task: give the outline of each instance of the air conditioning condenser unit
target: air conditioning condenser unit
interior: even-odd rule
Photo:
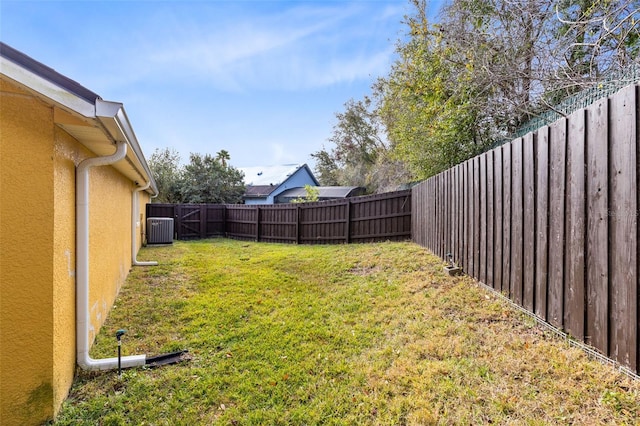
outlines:
[[[148,244],[173,244],[174,228],[174,218],[147,218],[147,240]]]

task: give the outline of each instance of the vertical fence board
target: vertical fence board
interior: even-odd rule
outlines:
[[[425,236],[427,244],[425,245],[433,252],[432,237],[434,227],[432,213],[434,203],[431,191],[433,180],[431,179],[425,182],[425,190],[424,192],[425,198],[424,202],[427,203],[426,209],[427,217],[427,223]]]
[[[479,241],[480,245],[479,250],[480,255],[479,266],[479,278],[482,283],[487,283],[487,254],[486,250],[487,246],[487,212],[486,208],[487,193],[486,166],[487,154],[485,153],[478,157],[479,163],[479,183],[480,187],[479,194],[479,206],[480,210],[479,215],[479,226],[480,230]]]
[[[447,202],[448,206],[447,215],[447,220],[448,222],[446,239],[447,237],[447,251],[452,257],[455,250],[454,239],[454,221],[453,214],[455,207],[453,193],[453,184],[454,176],[453,169],[449,169],[447,173],[447,183],[446,187],[447,195]]]
[[[502,146],[503,168],[503,172],[502,176],[503,180],[503,242],[502,257],[503,261],[502,278],[502,284],[501,291],[510,298],[511,258],[511,144],[506,144]]]
[[[502,148],[500,147],[494,150],[494,177],[495,181],[494,188],[495,203],[494,216],[494,229],[495,233],[494,246],[494,281],[493,288],[500,292],[502,288],[502,268],[504,259],[503,254],[503,177],[503,165]]]
[[[634,370],[637,364],[636,354],[637,348],[636,344],[638,323],[637,310],[637,288],[638,284],[637,265],[637,170],[636,133],[637,123],[635,99],[636,91],[634,86],[629,86],[610,98],[610,191],[609,195],[610,223],[610,278],[612,283],[610,296],[611,318],[610,342],[611,346],[610,356]]]
[[[442,182],[441,186],[443,205],[442,213],[443,215],[442,222],[443,220],[442,247],[443,259],[446,259],[446,255],[450,249],[448,242],[449,234],[448,236],[449,226],[449,210],[450,206],[448,196],[448,185],[449,171],[447,170],[442,173]]]
[[[431,202],[430,204],[428,197],[429,186],[429,182],[428,180],[420,184],[421,202],[419,209],[422,209],[420,215],[420,219],[424,222],[418,225],[422,228],[421,236],[423,240],[423,246],[430,249],[429,241],[430,229],[432,226],[429,215]]]
[[[546,126],[538,130],[536,141],[536,199],[536,255],[535,266],[536,270],[535,277],[536,282],[535,287],[535,314],[546,321],[547,317],[548,266],[549,226],[548,228],[549,207],[549,127]]]
[[[549,200],[550,204],[549,215],[549,262],[548,301],[548,319],[551,324],[559,327],[563,327],[564,283],[564,247],[565,191],[566,140],[566,119],[563,118],[553,123],[550,127],[550,191]]]
[[[495,217],[494,194],[494,150],[487,152],[486,169],[486,229],[486,236],[487,240],[486,249],[487,262],[486,273],[486,284],[494,288],[494,221]]]
[[[569,117],[567,155],[566,221],[565,290],[564,322],[566,330],[577,339],[584,340],[585,284],[585,266],[584,262],[585,246],[585,179],[584,175],[585,151],[585,109],[576,112]]]
[[[446,176],[446,171],[438,174],[438,190],[440,202],[439,215],[440,226],[439,233],[439,255],[443,260],[445,257],[445,243],[444,243],[446,228],[446,198],[444,189]]]
[[[443,231],[442,216],[442,211],[443,207],[441,186],[442,184],[442,176],[443,175],[439,174],[435,176],[436,185],[435,183],[435,192],[437,201],[436,208],[436,215],[437,219],[436,222],[437,226],[436,233],[436,253],[439,257],[443,258],[442,251],[442,235]]]
[[[467,170],[469,174],[469,186],[468,184],[469,197],[469,273],[472,277],[477,278],[476,271],[477,267],[476,248],[476,235],[477,231],[476,226],[476,216],[477,212],[476,205],[476,185],[475,162],[473,158],[467,162]]]
[[[429,214],[431,225],[429,231],[429,243],[428,247],[434,254],[437,253],[436,248],[436,223],[436,208],[437,204],[436,193],[435,189],[436,181],[435,177],[431,177],[428,182],[428,195],[430,203],[429,208]]]
[[[473,218],[474,224],[474,277],[479,280],[480,272],[480,235],[481,231],[480,226],[480,175],[479,171],[480,157],[475,157],[473,160],[473,192],[474,214]]]
[[[511,299],[519,305],[523,307],[523,199],[523,163],[522,156],[523,150],[522,145],[523,141],[521,137],[511,142],[512,148],[512,170],[511,168],[512,182],[511,209],[512,213],[511,220],[511,268],[510,287]]]
[[[469,275],[473,276],[473,201],[473,165],[471,160],[467,160],[465,163],[465,171],[466,175],[465,190],[466,196],[465,223],[467,224],[466,239],[465,243],[467,247],[467,265],[465,269]]]
[[[464,259],[465,238],[464,229],[464,214],[465,206],[464,202],[463,177],[463,168],[460,164],[456,166],[457,172],[457,181],[456,188],[459,208],[457,213],[458,221],[458,254],[456,262],[459,266],[463,267]]]
[[[453,236],[453,259],[456,264],[460,265],[460,212],[463,208],[460,204],[460,167],[456,165],[453,169],[453,180],[452,185],[453,193],[453,197],[455,204],[453,211],[453,219],[454,223]]]
[[[535,206],[535,169],[536,165],[535,158],[535,146],[537,142],[534,133],[530,133],[523,138],[522,152],[523,180],[523,210],[523,254],[522,258],[523,278],[523,306],[532,313],[534,311],[535,277],[535,245],[536,227],[535,215],[536,211]]]
[[[468,246],[466,221],[468,208],[466,194],[467,196],[466,185],[466,162],[459,165],[460,180],[459,193],[461,205],[460,217],[461,241],[459,264],[467,274],[468,272],[467,252],[466,250]]]

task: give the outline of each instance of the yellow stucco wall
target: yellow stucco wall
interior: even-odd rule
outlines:
[[[75,169],[78,163],[92,154],[71,136],[55,125],[51,106],[6,81],[0,81],[0,346],[0,425],[22,425],[37,424],[54,416],[68,393],[75,371]],[[133,183],[109,166],[92,169],[90,173],[90,315],[94,336],[106,318],[131,266],[131,194]],[[140,200],[149,199],[145,193]]]
[[[137,245],[138,249],[144,244],[146,243],[146,204],[150,203],[151,201],[150,195],[145,191],[138,192],[139,196],[138,197],[138,219],[136,236],[137,240]],[[146,259],[137,259],[140,260],[148,260]]]
[[[89,236],[90,258],[89,270],[90,302],[90,342],[94,338],[105,319],[121,286],[124,282],[131,266],[131,193],[133,186],[131,182],[110,167],[97,167],[90,170],[90,232]]]
[[[54,356],[53,361],[54,385],[53,406],[56,410],[66,397],[73,380],[75,369],[75,255],[75,166],[90,153],[68,134],[59,128],[55,126],[54,159],[54,203],[53,207],[54,227],[54,255],[53,264],[54,268],[53,307],[53,346]]]
[[[53,279],[53,217],[51,209],[53,202],[53,139],[52,112],[47,106],[14,87],[2,83],[0,105],[0,238],[0,424],[30,424],[32,419],[43,419],[51,416],[53,403],[53,337],[51,332],[53,324]]]

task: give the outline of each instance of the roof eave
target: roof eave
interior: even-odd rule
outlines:
[[[151,189],[156,196],[158,193],[158,189],[152,173],[146,161],[143,153],[132,126],[122,104],[114,102],[104,101],[98,98],[96,101],[96,117],[105,127],[116,141],[121,138],[130,146],[135,158],[129,160],[135,163],[131,165],[138,170],[143,172],[143,178],[150,183],[149,189]]]
[[[118,141],[126,142],[132,148],[128,151],[126,165],[118,163],[113,166],[140,186],[150,182],[150,186],[146,191],[154,195],[158,194],[157,186],[122,104],[103,100],[97,95],[93,103],[87,100],[93,93],[86,89],[83,90],[84,97],[72,92],[35,72],[27,67],[34,67],[34,63],[41,67],[46,68],[48,73],[54,74],[56,72],[2,43],[0,54],[0,73],[15,84],[48,103],[72,115],[95,123],[94,126],[102,130],[104,142],[112,144]],[[90,141],[83,139],[81,131],[76,134],[71,130],[77,122],[70,125],[55,122],[73,136],[83,145],[95,152],[95,141]],[[58,73],[59,80],[71,81]],[[10,59],[19,54],[19,62]],[[90,127],[88,123],[76,128]]]

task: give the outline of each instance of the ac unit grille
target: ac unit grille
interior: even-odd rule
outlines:
[[[147,226],[148,244],[172,244],[174,232],[174,218],[147,218]]]

